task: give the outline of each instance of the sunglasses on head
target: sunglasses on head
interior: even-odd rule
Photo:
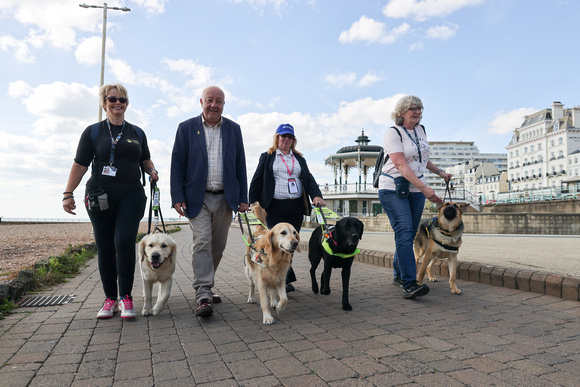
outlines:
[[[124,97],[116,98],[118,97],[111,96],[110,97],[106,97],[105,99],[112,103],[116,103],[118,101],[123,104],[128,102],[128,99]]]
[[[293,135],[289,134],[281,134],[280,136],[285,139],[293,139],[294,137]]]

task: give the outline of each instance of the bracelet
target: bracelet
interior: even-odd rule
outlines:
[[[148,173],[149,175],[154,171],[158,173],[158,172],[155,168],[151,168],[153,169],[150,169]]]
[[[71,196],[64,197],[62,201],[64,202],[66,200],[74,198],[75,197],[71,195]]]
[[[62,193],[65,194],[71,194],[72,196],[73,192],[70,192],[66,191]]]
[[[437,171],[437,175],[439,175],[443,172],[445,172],[443,170],[439,168]]]

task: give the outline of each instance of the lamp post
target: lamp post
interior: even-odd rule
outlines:
[[[88,5],[84,3],[79,5],[80,7],[85,8],[103,8],[103,19],[102,42],[101,62],[100,77],[100,87],[102,87],[104,82],[104,70],[105,56],[106,34],[107,10],[118,10],[126,12],[131,11],[128,7],[108,7],[106,2],[102,6],[92,5]],[[99,100],[98,121],[100,122],[102,119],[102,108]]]

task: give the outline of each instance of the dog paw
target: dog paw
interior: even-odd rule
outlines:
[[[454,291],[454,289],[451,289],[451,291],[453,294],[457,294],[458,295],[462,294],[462,291],[459,289],[457,287]]]
[[[317,284],[313,284],[312,286],[312,290],[314,294],[318,294],[319,293],[319,289]]]
[[[343,304],[342,309],[343,310],[348,311],[352,311],[352,306],[349,304]]]
[[[147,316],[152,315],[152,313],[151,309],[147,308],[143,308],[142,310],[142,314],[143,316]]]
[[[263,319],[263,324],[268,325],[274,324],[275,320],[273,316],[272,318],[271,314],[270,316],[264,316]]]
[[[247,302],[249,304],[255,304],[256,302],[255,298],[251,297],[248,297]]]
[[[330,288],[328,289],[321,289],[320,293],[324,295],[329,295],[331,292]]]
[[[163,308],[163,306],[156,306],[158,305],[154,306],[152,311],[155,316],[160,314]]]
[[[430,277],[429,280],[431,282],[437,282],[437,278],[433,277]]]
[[[281,315],[284,311],[286,309],[286,305],[284,304],[280,304],[280,302],[277,306],[276,304],[276,311],[278,315]]]

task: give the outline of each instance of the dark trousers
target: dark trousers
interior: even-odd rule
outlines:
[[[119,296],[131,295],[133,286],[136,258],[136,239],[140,221],[143,217],[146,204],[146,197],[143,189],[133,189],[103,188],[108,196],[109,209],[102,211],[87,211],[93,227],[94,235],[98,251],[98,264],[102,284],[106,298],[115,299]],[[93,187],[87,187],[88,191]]]
[[[297,199],[279,200],[273,199],[270,205],[266,210],[267,211],[266,222],[266,226],[270,229],[279,223],[284,222],[290,223],[299,233],[300,231],[303,219],[304,210],[304,203],[302,198]],[[286,283],[290,283],[296,281],[296,277],[291,265],[286,276]]]

